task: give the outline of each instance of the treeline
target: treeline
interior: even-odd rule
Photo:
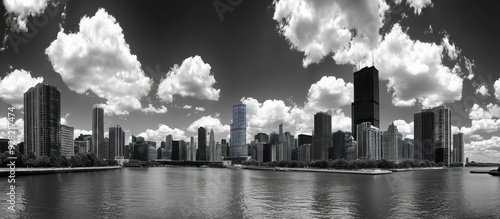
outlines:
[[[12,161],[7,158],[10,157],[18,157],[15,161],[15,166],[18,167],[82,167],[105,166],[113,166],[118,165],[118,162],[114,160],[105,160],[97,158],[94,153],[76,153],[74,157],[55,156],[53,155],[49,157],[45,156],[41,156],[37,157],[32,154],[25,156],[16,150],[14,155],[10,155],[8,151],[5,152],[0,154],[0,167],[6,167]]]
[[[252,159],[247,161],[242,162],[243,165],[252,166],[280,167],[303,168],[319,168],[324,169],[328,168],[341,169],[352,169],[375,168],[387,169],[398,168],[408,168],[431,167],[441,167],[446,166],[442,162],[437,164],[433,161],[423,160],[425,161],[413,160],[404,160],[398,163],[392,161],[388,161],[384,159],[380,160],[347,160],[343,159],[329,160],[301,161],[279,161],[268,162],[262,163]],[[456,164],[451,164],[450,167],[460,167],[462,166],[461,162]]]

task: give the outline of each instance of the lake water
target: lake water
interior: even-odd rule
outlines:
[[[7,211],[7,194],[0,205],[2,217],[9,218],[200,218],[328,218],[336,217],[349,218],[413,218],[417,217],[436,218],[444,217],[463,218],[500,218],[500,178],[486,174],[470,174],[469,170],[488,170],[494,168],[472,168],[441,170],[402,172],[376,176],[302,172],[285,172],[178,167],[159,167],[157,168],[126,168],[119,170],[96,172],[26,176],[19,176],[16,180],[17,201],[14,213]],[[3,194],[8,193],[7,177],[0,184]]]

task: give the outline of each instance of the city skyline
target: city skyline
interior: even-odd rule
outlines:
[[[149,10],[142,9],[142,3],[126,1],[86,2],[68,1],[46,8],[44,13],[28,17],[28,32],[15,32],[4,22],[0,22],[0,28],[7,37],[0,55],[0,107],[6,108],[11,104],[18,108],[23,105],[22,93],[39,82],[54,84],[61,92],[61,123],[75,128],[75,137],[92,129],[92,110],[94,104],[100,104],[106,111],[103,130],[118,124],[124,129],[127,145],[131,140],[131,135],[142,136],[148,141],[162,141],[169,133],[177,140],[187,140],[192,136],[196,137],[199,126],[214,131],[216,141],[229,138],[232,105],[246,104],[247,124],[246,143],[260,132],[270,134],[282,123],[285,131],[290,131],[294,136],[313,133],[313,117],[316,112],[327,111],[332,114],[332,131],[351,131],[351,104],[354,98],[353,73],[362,67],[374,65],[379,70],[380,114],[381,132],[392,122],[405,137],[414,137],[413,118],[416,112],[445,103],[452,111],[452,134],[463,131],[465,144],[465,156],[477,161],[496,162],[500,160],[499,114],[500,83],[495,72],[495,63],[481,54],[486,48],[495,48],[496,42],[488,36],[500,33],[499,29],[493,28],[484,40],[474,40],[481,31],[474,27],[474,22],[491,22],[467,14],[484,7],[485,3],[455,2],[437,2],[420,5],[404,2],[399,5],[392,3],[380,4],[366,3],[368,13],[362,17],[371,20],[365,29],[354,21],[345,20],[347,28],[327,27],[347,36],[329,45],[319,38],[303,39],[299,31],[316,31],[304,29],[299,23],[281,21],[289,16],[300,22],[308,11],[301,11],[288,2],[242,2],[220,16],[211,1],[200,1],[149,3],[145,5]],[[75,59],[81,50],[94,52],[110,62],[112,66],[107,66],[91,56],[83,54],[82,59]],[[340,15],[347,14],[353,9],[343,5],[318,5],[310,3],[313,11],[320,7],[339,7]],[[108,33],[85,38],[99,23],[110,29]],[[322,26],[327,24],[321,17],[330,18],[335,15],[318,11],[312,22]],[[143,14],[153,14],[151,20],[138,16],[131,19],[129,10]],[[439,18],[462,13],[457,22]],[[349,29],[358,29],[362,37],[349,37]],[[104,43],[103,39],[117,39],[115,47]],[[358,47],[341,50],[349,41]],[[116,72],[133,75],[133,82]],[[328,50],[318,51],[315,44],[326,46]],[[384,19],[378,19],[377,11],[385,11]],[[66,46],[79,41],[80,49]],[[380,29],[380,33],[370,32],[371,25]],[[34,22],[47,16],[47,24]],[[0,10],[4,15],[9,9],[4,5]],[[114,52],[120,60],[105,55]],[[100,72],[96,67],[105,67],[106,71]],[[23,109],[18,109],[17,114],[21,117]],[[95,63],[96,70],[87,63]],[[106,80],[114,75],[115,81]],[[203,81],[189,80],[198,77]],[[18,41],[20,36],[28,41]]]

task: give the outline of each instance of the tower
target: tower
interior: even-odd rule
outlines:
[[[357,136],[356,129],[358,125],[364,122],[369,122],[375,127],[380,128],[379,98],[379,83],[378,70],[373,66],[371,67],[366,67],[354,73],[354,101],[351,108],[352,112],[352,133],[355,139]]]
[[[233,105],[233,120],[231,125],[230,136],[230,147],[229,156],[233,157],[238,156],[248,156],[248,149],[246,145],[246,105],[243,104]]]
[[[93,106],[92,121],[92,150],[98,158],[104,159],[104,128],[103,120],[104,112],[103,108],[96,104]]]
[[[47,84],[38,84],[24,93],[24,125],[25,155],[32,153],[36,156],[43,156],[60,155],[60,134],[61,104],[60,91],[55,86]]]
[[[206,158],[206,129],[202,127],[199,127],[198,132],[198,147],[196,160],[199,161],[204,161],[208,160]]]
[[[332,139],[331,122],[332,120],[330,115],[324,112],[319,112],[314,115],[314,126],[313,143],[311,149],[311,160],[328,160],[328,148],[332,146]]]

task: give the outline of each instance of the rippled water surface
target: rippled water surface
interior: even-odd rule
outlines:
[[[7,211],[6,194],[1,205],[1,216],[7,218],[23,217],[50,218],[233,218],[329,218],[333,217],[352,218],[403,218],[426,217],[481,218],[500,218],[500,178],[484,174],[470,174],[469,170],[487,170],[492,168],[472,168],[441,170],[404,172],[375,176],[323,173],[261,171],[179,167],[160,167],[156,168],[126,168],[119,170],[96,172],[47,175],[19,176],[16,181],[17,202],[14,213]],[[8,192],[7,177],[0,184],[3,194]]]

